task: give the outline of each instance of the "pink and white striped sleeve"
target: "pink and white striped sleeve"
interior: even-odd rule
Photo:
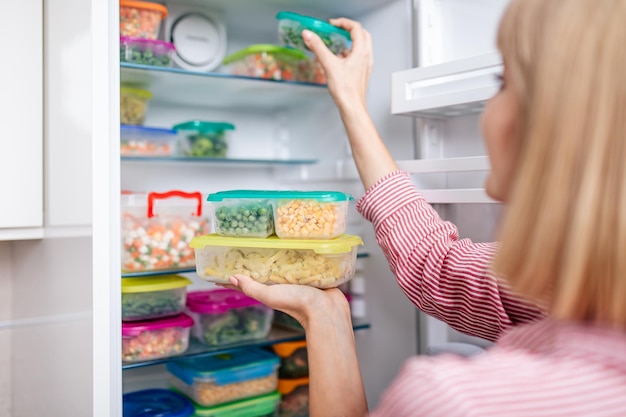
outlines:
[[[544,316],[539,308],[526,302],[512,292],[505,283],[493,275],[489,268],[497,243],[474,243],[467,239],[459,239],[457,228],[452,223],[443,221],[436,212],[420,195],[406,172],[396,171],[385,176],[367,191],[357,204],[358,211],[373,224],[377,239],[402,290],[419,309],[447,323],[452,327],[464,333],[494,341],[506,329],[516,324],[531,321]]]

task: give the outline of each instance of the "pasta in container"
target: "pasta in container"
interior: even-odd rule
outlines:
[[[351,235],[343,235],[334,239],[323,240],[281,239],[275,236],[264,238],[243,238],[227,237],[213,234],[194,237],[189,246],[195,250],[196,270],[199,277],[207,281],[218,283],[227,283],[230,276],[237,274],[246,274],[262,284],[288,284],[307,285],[319,288],[331,288],[339,286],[348,281],[354,276],[357,252],[357,247],[364,244],[360,237]]]

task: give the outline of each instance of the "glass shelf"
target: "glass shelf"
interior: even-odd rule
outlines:
[[[319,160],[311,159],[249,159],[227,158],[200,158],[178,157],[143,157],[121,156],[121,162],[142,163],[182,163],[186,164],[190,163],[209,164],[216,164],[222,166],[243,167],[277,166],[306,165],[315,164]]]
[[[122,363],[122,369],[125,370],[167,363],[177,359],[183,358],[198,357],[209,354],[218,353],[226,353],[235,349],[246,347],[257,347],[268,346],[284,342],[301,340],[305,340],[305,335],[303,331],[293,330],[281,327],[273,326],[267,338],[255,341],[250,341],[238,344],[234,344],[222,347],[211,348],[198,342],[191,337],[187,351],[182,354],[176,356],[165,358],[139,362],[127,363]],[[369,322],[359,319],[353,319],[353,328],[355,331],[367,329],[371,327]]]
[[[177,68],[157,67],[137,64],[121,63],[120,83],[138,85],[151,91],[153,97],[152,102],[174,105],[209,107],[218,107],[222,109],[236,109],[277,110],[305,104],[313,100],[324,98],[331,100],[325,85],[292,81],[270,80],[211,72],[207,73],[189,71]]]

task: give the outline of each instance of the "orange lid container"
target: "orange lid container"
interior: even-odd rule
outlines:
[[[278,344],[273,345],[272,347],[275,353],[282,358],[288,357],[292,355],[296,350],[306,347],[306,341],[297,341],[293,342],[286,342]]]
[[[284,396],[288,395],[293,392],[297,388],[303,386],[309,386],[309,378],[301,378],[297,379],[278,379],[278,391]]]
[[[124,7],[141,9],[157,11],[161,13],[163,20],[168,14],[168,10],[164,5],[156,3],[132,0],[120,0],[120,7]]]

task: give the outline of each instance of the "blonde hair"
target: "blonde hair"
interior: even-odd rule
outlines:
[[[499,236],[501,247],[494,261],[494,270],[503,276],[518,293],[545,304],[551,315],[562,319],[600,323],[626,330],[626,0],[513,0],[504,15],[498,34],[498,44],[504,59],[507,75],[518,92],[521,115],[521,149]]]

